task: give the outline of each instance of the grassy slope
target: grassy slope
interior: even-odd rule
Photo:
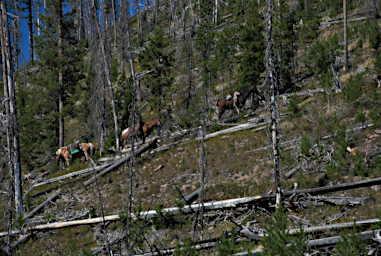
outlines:
[[[207,200],[215,200],[246,196],[267,192],[272,185],[270,151],[250,152],[255,148],[266,145],[270,142],[266,131],[254,132],[249,130],[214,138],[207,142],[207,154],[209,177],[209,185],[207,193]],[[140,159],[135,170],[137,179],[136,198],[143,209],[151,209],[160,206],[171,206],[176,204],[176,200],[180,197],[175,188],[177,185],[185,194],[197,189],[199,183],[198,168],[198,143],[189,143],[168,151]],[[303,117],[293,115],[281,123],[282,140],[293,138],[296,136],[307,135],[315,138],[332,133],[332,128],[340,124],[350,127],[357,123],[354,117],[359,111],[356,106],[345,101],[343,93],[335,95],[317,95],[302,107]],[[102,177],[99,184],[100,195],[94,185],[87,189],[78,181],[62,185],[67,193],[64,199],[60,199],[43,214],[47,221],[55,212],[72,211],[87,208],[97,209],[96,214],[100,215],[100,201],[104,202],[104,211],[106,215],[120,212],[124,210],[127,194],[127,166]],[[21,248],[20,255],[64,255],[78,255],[81,250],[95,246],[93,228],[88,226],[52,231],[47,234],[40,234],[37,239],[30,241]],[[354,218],[361,219],[379,216],[381,203],[379,187],[359,189],[336,194],[359,196],[370,196],[376,199],[374,204],[349,209],[340,221],[346,221]],[[329,221],[332,216],[341,212],[343,207],[326,206],[306,209],[300,212],[292,212],[317,224]],[[172,245],[187,236],[191,223],[179,221],[183,224],[170,225],[163,230],[161,239]],[[361,67],[366,66],[371,67],[372,63],[366,43],[361,48],[357,45],[352,46],[352,54],[356,56],[354,66]],[[329,172],[327,183],[347,182],[365,178],[357,176],[351,171]],[[296,181],[303,187],[319,185],[312,175],[300,174],[283,184],[286,188]],[[284,149],[282,153],[282,170],[288,170],[295,165],[295,150]],[[380,93],[369,78],[361,85],[365,98],[370,98]],[[217,225],[209,232],[210,236],[219,235],[225,230],[233,228],[231,224],[224,222]],[[376,128],[365,130],[354,136],[360,145],[365,142],[366,135]],[[322,38],[329,37],[338,27],[333,25],[328,31],[321,34]],[[319,82],[312,79],[307,82],[308,88],[319,87]],[[380,176],[381,172],[376,169],[366,176]],[[31,198],[31,206],[36,205],[42,198]],[[300,104],[308,97],[301,97],[294,99]],[[159,164],[165,167],[156,172],[153,171]],[[349,79],[350,73],[343,76],[344,83]],[[110,229],[117,229],[120,224],[113,224]],[[287,112],[287,106],[282,106],[282,111]],[[381,139],[377,139],[372,143],[379,143]]]

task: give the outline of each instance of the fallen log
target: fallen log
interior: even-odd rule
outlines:
[[[307,245],[310,247],[319,247],[333,245],[343,240],[342,236],[332,236],[334,237],[330,237],[324,238],[311,240],[307,241]],[[362,240],[368,240],[379,239],[381,230],[377,229],[378,230],[373,230],[361,232],[356,234],[357,237]]]
[[[93,167],[78,171],[74,172],[64,175],[46,180],[42,182],[35,184],[34,184],[28,192],[29,192],[34,188],[45,185],[61,181],[66,179],[71,178],[78,176],[82,176],[93,173],[94,172],[99,171],[111,165],[111,163],[106,163],[106,164],[93,168]]]
[[[283,193],[284,199],[292,195],[303,193],[307,194],[314,195],[347,190],[381,184],[381,177],[370,179],[356,182],[346,183],[329,186],[315,188],[294,190],[292,191],[284,191]],[[203,204],[204,211],[219,210],[234,208],[244,205],[258,203],[275,199],[275,194],[265,194],[256,196],[231,199],[219,201],[207,202]],[[103,217],[74,221],[52,223],[34,226],[28,228],[26,229],[31,231],[36,230],[54,229],[66,227],[99,223],[105,221],[116,221],[120,220],[119,215],[112,215]],[[138,214],[138,218],[149,219],[165,215],[190,214],[201,207],[201,204],[193,204],[191,205],[187,205],[181,208],[177,207],[164,208],[159,212],[155,210],[143,211]],[[18,234],[22,232],[21,230],[16,230],[9,233],[12,235]],[[0,237],[8,235],[8,232],[1,232]],[[132,215],[130,218],[137,219],[137,215]]]
[[[219,131],[209,134],[206,135],[204,139],[206,140],[211,138],[226,134],[251,129],[258,128],[254,131],[258,131],[266,128],[269,123],[270,125],[270,121],[264,121],[266,122],[256,123],[251,123],[251,122],[235,126],[235,127],[230,128]],[[202,139],[199,137],[196,138],[197,142],[198,141]]]
[[[338,19],[340,20],[335,20],[326,22],[322,22],[320,23],[320,27],[318,28],[322,29],[328,26],[335,24],[343,23],[343,19]],[[374,17],[365,16],[367,17],[362,17],[350,19],[347,20],[347,22],[356,22],[361,21],[372,18]]]
[[[46,205],[57,197],[61,194],[61,190],[58,190],[50,195],[47,200],[46,200],[39,205],[27,214],[24,216],[24,220],[28,219],[32,217]]]
[[[374,201],[374,199],[369,197],[342,197],[334,196],[328,197],[316,196],[312,196],[302,200],[304,201],[301,203],[307,206],[311,205],[315,205],[315,206],[327,204],[336,205],[348,205],[352,206],[359,205],[364,205],[372,201]]]
[[[289,234],[295,234],[299,233],[303,231],[303,233],[317,233],[325,231],[337,230],[354,227],[367,226],[374,224],[378,224],[381,223],[381,219],[375,218],[377,219],[371,219],[356,221],[351,222],[341,223],[326,225],[319,226],[307,227],[292,229],[289,230]]]
[[[331,236],[333,237],[319,238],[321,239],[308,240],[307,242],[307,246],[310,247],[323,247],[333,245],[343,240],[342,236]],[[377,240],[379,239],[381,235],[380,236],[381,229],[378,229],[374,230],[366,231],[355,234],[359,239],[364,240]],[[260,255],[265,251],[265,248],[261,248],[248,252],[242,252],[234,254],[233,255],[233,256]]]
[[[131,158],[131,154],[129,154],[129,155],[119,160],[118,160],[102,171],[83,183],[85,187],[93,183],[98,178],[113,170],[126,162]],[[156,137],[148,144],[144,145],[135,152],[135,157],[139,156],[140,155],[151,148],[157,143],[158,137]]]

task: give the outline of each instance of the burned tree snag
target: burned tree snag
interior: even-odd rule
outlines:
[[[278,112],[276,98],[278,94],[278,80],[275,68],[274,58],[273,43],[273,29],[272,25],[273,19],[273,0],[267,0],[266,27],[266,52],[265,59],[267,75],[267,81],[270,86],[270,97],[271,119],[272,146],[273,160],[274,165],[273,174],[274,184],[276,188],[276,208],[280,207],[281,201],[281,189],[279,169],[280,169],[280,163],[278,139],[278,125],[277,121],[279,114]]]
[[[1,14],[0,21],[0,25],[2,64],[4,88],[4,96],[8,99],[5,103],[6,107],[7,123],[7,136],[8,158],[8,164],[14,184],[13,185],[16,215],[19,217],[23,215],[23,206],[22,187],[20,155],[18,126],[15,90],[15,85],[13,75],[13,68],[9,37],[7,13],[5,3],[4,1],[0,1],[0,8]]]

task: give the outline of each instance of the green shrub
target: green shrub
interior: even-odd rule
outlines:
[[[349,233],[351,234],[343,235],[342,237],[342,241],[338,242],[336,246],[333,255],[338,256],[363,256],[367,255],[367,253],[365,245],[361,239],[355,234],[353,233]]]
[[[302,232],[298,235],[290,235],[287,230],[288,228],[288,218],[286,213],[284,209],[278,209],[273,215],[267,222],[265,226],[267,236],[264,237],[262,241],[265,248],[263,255],[270,256],[287,256],[291,255],[296,256],[303,256],[307,249],[306,241]]]
[[[305,156],[310,156],[310,150],[312,147],[312,142],[310,137],[308,136],[303,136],[301,140],[300,149],[301,147],[301,153]]]
[[[235,238],[227,238],[223,237],[222,239],[218,241],[216,248],[217,252],[217,255],[222,255],[220,256],[228,255],[232,255],[235,251],[234,249],[236,246]]]
[[[191,240],[186,240],[182,246],[180,245],[182,244],[177,244],[176,248],[173,255],[176,256],[197,256],[201,255],[196,249],[192,247],[192,243]]]
[[[330,66],[335,61],[335,57],[338,53],[339,42],[338,37],[336,34],[329,39],[325,41],[315,41],[307,51],[305,57],[305,61],[310,71],[316,73],[320,75],[329,72]]]
[[[344,96],[347,102],[352,103],[356,101],[362,94],[362,86],[364,82],[364,77],[362,73],[361,73],[352,77],[348,82],[343,91],[344,92]]]

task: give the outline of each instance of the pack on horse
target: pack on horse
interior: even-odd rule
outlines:
[[[91,156],[95,154],[96,148],[94,144],[92,143],[79,143],[79,141],[75,141],[77,142],[70,144],[70,145],[59,148],[56,152],[56,159],[58,162],[63,161],[68,167],[69,165],[71,160],[73,159],[85,157],[85,161],[89,160]]]
[[[70,161],[74,158],[80,158],[82,155],[82,153],[80,149],[80,145],[79,141],[77,141],[67,146],[61,147],[56,151],[56,159],[59,165],[60,160],[61,161],[63,161],[68,167],[70,163]]]

